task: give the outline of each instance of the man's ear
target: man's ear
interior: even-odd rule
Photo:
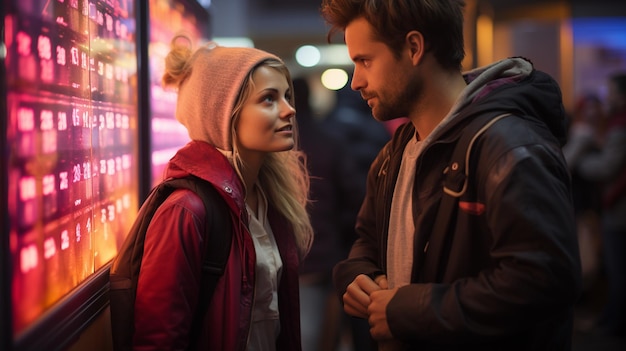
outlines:
[[[424,39],[423,35],[418,31],[409,31],[406,36],[406,45],[408,46],[410,58],[414,65],[419,64],[424,54],[425,49]]]

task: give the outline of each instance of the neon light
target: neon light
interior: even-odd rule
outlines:
[[[76,66],[80,65],[79,64],[79,52],[78,48],[74,47],[73,46],[70,50],[71,58],[71,63]]]
[[[31,54],[31,49],[30,49],[32,41],[31,37],[27,34],[23,32],[19,31],[16,36],[17,46],[17,51],[19,55],[24,56],[30,56]]]
[[[77,127],[80,126],[80,119],[81,121],[80,114],[80,110],[77,108],[73,108],[72,111],[72,125],[73,127]]]
[[[83,176],[85,180],[90,179],[91,177],[91,163],[87,161],[83,163]]]
[[[56,61],[58,65],[65,66],[66,64],[66,52],[65,48],[61,46],[57,46],[56,49]]]
[[[67,130],[67,113],[63,111],[59,111],[57,116],[58,118],[57,124],[58,123],[57,127],[58,131],[62,131]]]
[[[36,196],[36,182],[34,177],[24,177],[20,179],[19,194],[20,192],[20,200],[24,201],[33,200]]]
[[[115,160],[113,159],[108,159],[107,162],[107,170],[108,170],[107,174],[110,175],[115,175]]]
[[[112,32],[113,30],[113,19],[111,15],[107,13],[106,15],[105,13],[105,17],[106,27],[107,31]]]
[[[34,110],[27,108],[18,108],[18,130],[23,132],[34,131]]]
[[[52,47],[51,42],[49,37],[41,35],[39,35],[38,38],[37,45],[39,56],[42,59],[46,60],[50,60],[52,56]]]
[[[106,128],[109,129],[114,129],[115,127],[114,113],[112,112],[106,112],[105,117],[106,115]]]
[[[45,82],[52,82],[54,79],[54,62],[51,60],[41,60],[40,63],[41,70],[40,75],[41,80]]]
[[[22,274],[25,274],[37,267],[38,263],[38,255],[37,248],[34,244],[23,247],[20,251],[20,270]]]
[[[54,126],[53,124],[54,122],[54,115],[52,111],[50,110],[45,110],[45,109],[41,111],[40,118],[40,129],[45,131],[46,130],[52,130]]]
[[[60,172],[59,175],[59,189],[62,190],[66,190],[70,187],[69,186],[68,172]]]
[[[80,164],[74,164],[72,168],[73,179],[72,182],[75,183],[80,182],[82,178],[82,172]]]
[[[115,206],[113,205],[108,205],[107,207],[108,217],[109,218],[107,218],[109,222],[114,222],[116,217],[115,212]]]
[[[42,153],[47,154],[53,153],[57,151],[57,135],[56,131],[52,130],[47,130],[49,131],[44,131],[42,134]]]
[[[68,230],[63,230],[61,234],[61,250],[65,250],[69,248],[70,246],[70,241],[69,234]]]
[[[44,176],[42,181],[43,185],[43,195],[50,195],[54,193],[55,191],[55,184],[56,180],[54,175],[50,174]]]
[[[107,160],[100,160],[100,174],[107,174]]]
[[[53,257],[56,253],[56,244],[54,238],[50,237],[45,239],[44,244],[44,258],[48,260],[49,259]]]
[[[81,240],[81,232],[80,223],[77,223],[75,228],[75,232],[76,242],[80,242]]]

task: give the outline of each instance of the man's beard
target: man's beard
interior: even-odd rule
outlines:
[[[378,103],[372,111],[374,118],[379,121],[389,121],[397,118],[408,117],[411,110],[420,99],[423,93],[423,81],[419,75],[415,74],[407,80],[404,88],[399,90],[395,96],[386,96],[386,99],[381,99],[381,95],[377,95],[378,99]]]

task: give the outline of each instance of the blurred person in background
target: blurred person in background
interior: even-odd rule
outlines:
[[[568,138],[567,142],[563,147],[563,153],[569,165],[575,165],[578,158],[586,152],[588,152],[590,147],[597,149],[597,145],[601,144],[604,136],[606,121],[606,115],[602,101],[597,94],[589,93],[579,97],[575,104],[574,109],[568,122]]]
[[[578,157],[574,165],[576,172],[587,181],[601,182],[602,186],[601,213],[602,253],[608,286],[607,300],[595,326],[595,331],[624,338],[626,334],[625,324],[626,320],[626,72],[612,74],[608,80],[608,91],[607,100],[609,108],[606,124],[602,139],[598,145],[594,145],[594,139],[591,135],[586,139],[591,146],[587,148],[588,152]]]
[[[600,231],[601,193],[600,182],[584,179],[575,168],[581,157],[592,151],[597,151],[599,146],[602,142],[606,120],[603,102],[596,93],[588,93],[579,97],[574,106],[568,125],[568,140],[562,149],[572,175],[572,188],[580,250],[584,289],[583,296],[584,301],[592,291],[598,281],[601,264],[601,236]]]
[[[355,191],[347,195],[347,205],[341,209],[341,224],[343,235],[342,249],[344,253],[343,258],[347,257],[351,246],[357,237],[355,230],[356,217],[365,196],[366,183],[368,171],[377,154],[391,138],[391,134],[403,120],[383,123],[372,118],[371,111],[367,103],[347,85],[336,91],[336,103],[333,109],[327,114],[323,120],[324,129],[337,138],[343,140],[346,147],[347,156],[356,167],[350,178],[355,186]],[[375,346],[369,334],[369,326],[365,320],[351,316],[346,316],[352,335],[351,339],[355,350],[363,351],[374,350]]]
[[[354,180],[356,165],[353,158],[348,153],[348,145],[340,139],[333,137],[314,115],[310,102],[311,96],[309,83],[305,77],[294,78],[294,94],[301,148],[307,157],[307,165],[310,176],[310,202],[307,208],[310,216],[315,238],[310,251],[300,269],[300,294],[302,343],[304,351],[329,351],[338,349],[341,335],[342,319],[341,310],[332,288],[332,269],[336,263],[347,256],[346,241],[352,238],[351,232],[346,232],[343,222],[345,210],[360,205],[360,201],[354,199],[354,194],[362,193],[359,184]],[[352,218],[352,227],[356,218]]]
[[[336,91],[336,103],[333,109],[323,118],[322,122],[325,130],[336,138],[342,140],[347,148],[346,152],[355,164],[356,170],[351,180],[358,185],[358,192],[351,194],[350,207],[344,209],[343,231],[353,233],[344,237],[348,239],[344,243],[346,256],[356,236],[354,227],[355,219],[365,195],[367,174],[372,163],[378,153],[391,138],[389,131],[384,124],[372,118],[370,108],[357,92],[351,90],[349,84]]]

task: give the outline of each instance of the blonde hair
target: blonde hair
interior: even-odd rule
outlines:
[[[298,147],[297,126],[294,125],[294,132],[295,146],[290,150],[268,154],[259,172],[258,179],[259,184],[268,198],[268,202],[291,223],[300,259],[304,258],[310,249],[313,238],[313,231],[308,213],[306,209],[309,201],[309,191],[310,183],[305,154]],[[200,53],[211,51],[216,45],[212,43],[200,48],[194,53],[191,48],[191,41],[185,35],[178,35],[172,39],[171,50],[164,61],[166,69],[162,79],[163,86],[173,86],[179,88],[191,74],[193,65]],[[242,171],[246,166],[241,158],[237,149],[235,126],[244,104],[253,91],[253,74],[259,66],[265,66],[276,70],[283,74],[289,83],[290,89],[293,92],[293,85],[290,72],[283,62],[276,58],[267,57],[251,68],[241,83],[231,114],[229,124],[232,143],[232,164],[243,183]],[[180,45],[181,39],[187,40],[188,45]],[[293,94],[290,98],[290,104],[294,106]]]
[[[169,52],[165,58],[165,71],[162,77],[162,85],[166,87],[179,87],[190,74],[193,61],[192,57],[197,57],[197,55],[193,55],[191,39],[184,35],[176,35],[171,41],[171,47]],[[182,44],[181,41],[186,41],[186,44]]]
[[[304,258],[310,249],[313,239],[313,231],[306,208],[309,202],[310,179],[306,164],[306,156],[298,147],[298,139],[297,126],[294,124],[294,133],[295,145],[291,150],[271,153],[267,156],[264,163],[259,172],[258,180],[259,184],[266,194],[270,203],[274,204],[276,210],[289,220],[293,226],[300,259]],[[265,66],[276,70],[283,74],[287,80],[291,91],[293,92],[293,83],[288,69],[280,60],[267,59],[252,69],[244,81],[233,111],[231,130],[234,140],[236,140],[236,132],[234,127],[239,117],[244,104],[254,89],[252,76],[258,67]],[[241,178],[241,169],[246,166],[239,156],[236,143],[233,143],[233,164]],[[290,95],[290,105],[295,106],[293,94]]]

